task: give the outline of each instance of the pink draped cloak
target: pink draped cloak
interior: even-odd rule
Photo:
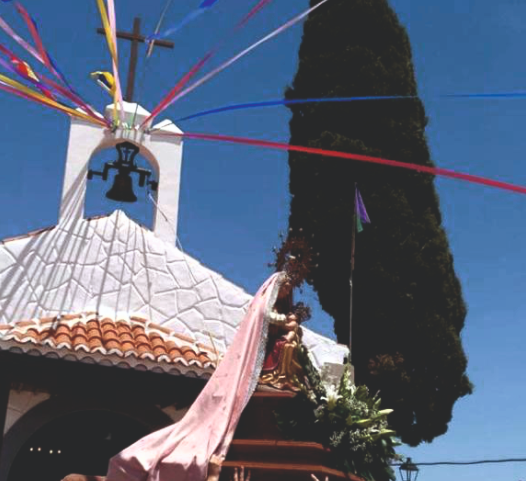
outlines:
[[[252,301],[229,349],[205,387],[181,421],[151,434],[143,438],[111,459],[106,481],[204,481],[207,477],[208,466],[211,456],[215,455],[223,459],[226,455],[241,415],[256,387],[264,360],[269,321],[269,314],[276,300],[282,275],[278,273],[270,277],[262,286]]]

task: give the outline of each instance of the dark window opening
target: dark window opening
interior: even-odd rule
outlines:
[[[65,415],[47,424],[32,435],[19,452],[9,473],[8,481],[60,481],[70,473],[105,476],[109,459],[148,433],[147,428],[135,420],[123,415],[107,411],[84,411]]]

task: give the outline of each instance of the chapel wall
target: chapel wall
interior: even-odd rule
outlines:
[[[43,392],[39,392],[28,390],[23,390],[11,389],[10,391],[4,431],[4,435],[8,432],[11,427],[25,414],[38,405],[50,398],[50,394]]]

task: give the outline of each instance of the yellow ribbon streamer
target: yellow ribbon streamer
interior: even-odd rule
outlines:
[[[107,11],[103,0],[97,0],[98,5],[108,46],[114,65],[114,66],[118,66],[118,60],[116,46],[113,41],[110,23],[108,17]],[[118,121],[117,107],[118,99],[118,90],[116,87],[114,94],[113,117],[116,124]],[[118,80],[116,77],[115,79],[116,83]]]
[[[76,110],[70,108],[64,105],[52,100],[36,91],[35,91],[20,83],[4,75],[0,74],[0,82],[1,82],[23,93],[48,105],[75,117],[107,127],[103,120],[98,121],[94,118]]]

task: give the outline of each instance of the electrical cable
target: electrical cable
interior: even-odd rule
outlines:
[[[505,458],[503,459],[487,459],[472,461],[449,461],[427,462],[416,462],[412,461],[412,464],[418,466],[436,466],[459,465],[475,465],[490,464],[509,463],[513,463],[526,462],[526,458]],[[396,464],[391,464],[391,466],[403,466],[405,463],[394,463]]]

